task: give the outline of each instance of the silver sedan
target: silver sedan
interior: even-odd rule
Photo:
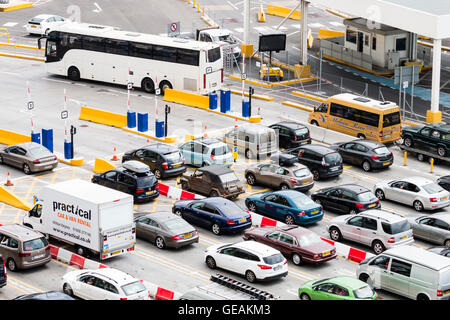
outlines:
[[[34,142],[25,142],[3,148],[0,152],[0,164],[7,164],[22,169],[26,175],[35,172],[39,172],[53,169],[57,167],[58,163],[57,157],[46,148],[39,144]]]
[[[425,215],[427,216],[412,217],[408,218],[410,224],[413,230],[414,237],[418,238],[441,245],[445,246],[450,247],[450,214],[436,214],[432,216]]]
[[[373,189],[374,194],[381,200],[385,199],[390,200],[408,205],[413,206],[416,211],[431,210],[440,209],[446,207],[450,204],[450,193],[433,181],[429,179],[417,176],[416,176],[395,180],[386,180],[376,183]]]
[[[248,185],[262,184],[272,188],[287,189],[294,189],[304,192],[306,192],[314,186],[314,180],[312,175],[308,168],[302,164],[296,163],[289,167],[282,167],[278,165],[270,163],[265,163],[250,167],[245,170],[245,175]]]

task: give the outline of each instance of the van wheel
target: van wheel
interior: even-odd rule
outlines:
[[[153,80],[149,78],[144,78],[141,83],[141,89],[147,93],[154,93],[155,89],[155,86]]]
[[[373,242],[372,247],[372,248],[377,255],[383,252],[385,249],[384,245],[379,241],[377,240]]]
[[[245,157],[248,159],[253,159],[254,157],[253,153],[250,149],[246,149],[248,150],[245,150]]]
[[[163,81],[161,81],[161,84],[160,82],[159,87],[161,91],[161,95],[164,96],[165,92],[165,90],[169,88],[170,89],[172,89],[173,88],[170,82],[165,80]]]
[[[253,271],[247,270],[245,274],[246,279],[248,282],[253,283],[256,281],[256,276]]]
[[[68,283],[64,283],[63,288],[63,292],[68,295],[73,297],[73,291],[69,284]]]
[[[440,157],[444,157],[446,155],[446,151],[444,147],[440,146],[437,149],[437,153]]]
[[[421,301],[426,300],[430,300],[429,297],[424,294],[420,294],[417,296],[417,300],[423,300]]]
[[[422,202],[418,201],[420,200],[415,200],[417,201],[414,201],[413,206],[416,211],[420,212],[424,210],[424,206],[423,206]]]
[[[13,272],[17,270],[17,265],[15,261],[13,260],[15,259],[9,258],[7,261],[7,266],[9,270]]]
[[[365,139],[366,138],[364,134],[360,133],[357,135],[358,140],[359,139]]]
[[[316,120],[312,120],[311,123],[312,125],[319,126],[318,122]]]
[[[77,67],[71,66],[68,70],[68,78],[73,81],[79,81],[80,79],[80,72]]]
[[[342,235],[338,228],[334,227],[331,227],[329,231],[331,239],[335,241],[340,241],[342,239]]]
[[[87,253],[85,248],[81,246],[76,246],[75,250],[77,255],[83,256],[87,255],[85,254]]]

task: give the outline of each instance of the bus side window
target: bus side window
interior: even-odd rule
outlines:
[[[328,105],[327,103],[323,103],[321,104],[320,104],[316,111],[319,112],[323,113],[327,113],[328,111]]]

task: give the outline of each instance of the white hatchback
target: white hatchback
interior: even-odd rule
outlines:
[[[205,261],[208,267],[212,269],[217,267],[237,274],[244,275],[247,280],[252,283],[258,280],[270,280],[287,276],[288,272],[288,266],[287,261],[279,251],[269,246],[253,241],[244,241],[239,243],[229,244],[221,244],[208,247],[205,251]]]
[[[135,278],[128,274],[116,269],[110,268],[103,268],[96,270],[77,270],[66,273],[62,279],[63,292],[71,296],[75,296],[87,300],[150,300],[150,293],[140,280]]]
[[[441,209],[450,205],[450,193],[444,189],[432,180],[418,176],[414,176],[395,180],[386,180],[378,182],[372,190],[379,200],[383,200],[385,199],[402,203],[413,207],[417,211]]]
[[[46,35],[51,29],[51,28],[55,27],[67,22],[68,20],[62,17],[55,15],[44,14],[40,14],[30,19],[25,27],[26,31],[31,34]]]

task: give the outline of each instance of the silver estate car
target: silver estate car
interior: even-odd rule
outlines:
[[[167,247],[177,248],[198,242],[199,238],[197,230],[182,218],[169,212],[161,212],[145,213],[143,212],[135,215],[134,220],[136,224],[136,229],[137,237],[145,239],[155,244],[160,249]]]
[[[440,209],[446,207],[450,204],[450,193],[444,189],[432,180],[417,176],[416,176],[393,180],[386,180],[376,183],[373,189],[374,194],[381,200],[385,199],[390,200],[408,205],[413,206],[416,211],[431,210]]]
[[[337,241],[345,239],[357,242],[371,247],[377,255],[387,249],[412,243],[414,241],[413,236],[413,232],[408,221],[403,215],[379,209],[370,209],[356,215],[349,214],[336,217],[330,220],[327,229],[332,240]]]
[[[417,217],[412,217],[408,218],[410,224],[413,230],[414,236],[415,238],[419,238],[424,240],[448,247],[450,247],[450,214],[436,214],[432,216],[424,215]]]
[[[314,186],[314,180],[312,174],[307,167],[299,163],[295,163],[291,166],[286,168],[272,163],[265,163],[261,164],[258,164],[248,168],[245,171],[245,175],[248,185],[262,184],[272,188],[289,189],[295,189],[302,192],[306,192]]]
[[[28,174],[36,172],[51,170],[57,167],[58,163],[57,157],[46,148],[39,144],[34,142],[25,142],[3,148],[0,152],[0,164],[7,164],[22,169],[25,174]]]

